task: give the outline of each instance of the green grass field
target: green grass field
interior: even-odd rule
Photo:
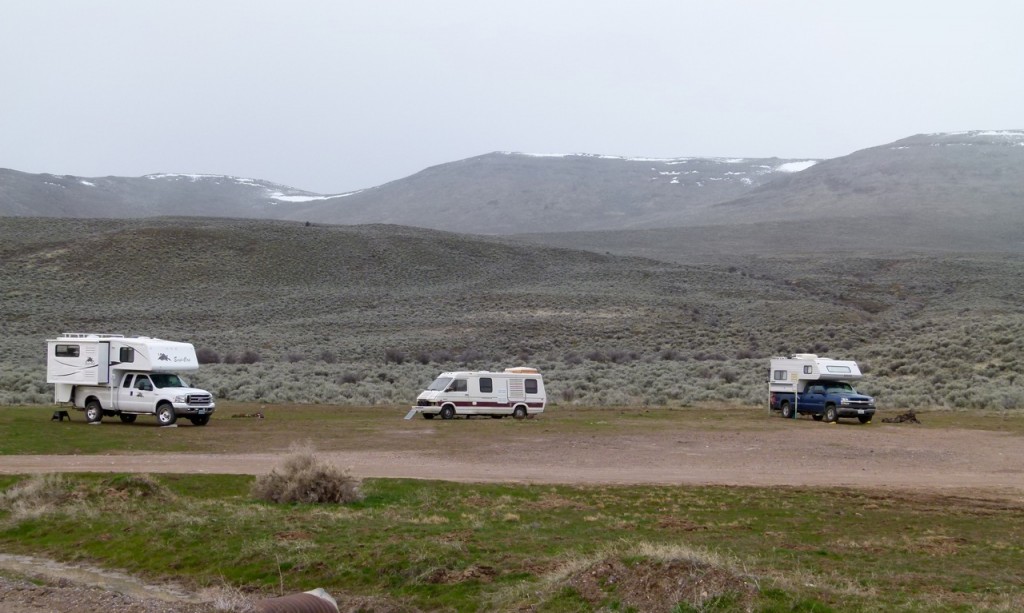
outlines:
[[[344,602],[363,602],[367,610],[535,611],[1014,611],[1024,606],[1024,501],[919,492],[865,491],[838,488],[693,486],[575,486],[476,484],[390,479],[364,480],[362,501],[346,505],[280,505],[256,501],[249,493],[253,477],[214,475],[70,475],[0,476],[0,550],[126,570],[152,580],[174,579],[196,587],[228,586],[254,597],[323,587]],[[388,438],[403,425],[403,407],[265,406],[227,403],[209,426],[162,429],[141,420],[132,425],[48,422],[49,407],[0,407],[0,449],[6,454],[190,451],[207,453],[286,450],[294,440],[313,439],[321,451],[415,444],[407,437]],[[743,407],[689,409],[564,409],[533,421],[459,420],[437,430],[444,446],[467,436],[500,438],[511,432],[540,428],[552,434],[614,436],[677,430],[784,429],[795,425]],[[1024,423],[1017,413],[924,411],[922,428],[980,428],[1021,433]],[[231,418],[258,409],[266,412],[263,420]]]
[[[173,577],[198,586],[228,585],[264,595],[323,587],[336,596],[382,597],[394,605],[429,610],[647,611],[650,603],[668,603],[664,610],[857,611],[897,610],[926,611],[1018,610],[1024,603],[1019,569],[1024,568],[1024,505],[933,495],[892,496],[844,490],[716,487],[570,487],[457,484],[433,481],[373,480],[364,482],[365,500],[347,506],[266,504],[246,496],[252,478],[231,476],[72,476],[54,477],[28,510],[19,506],[11,488],[22,479],[2,478],[4,510],[0,512],[0,542],[6,552],[39,555],[130,570],[152,579]]]

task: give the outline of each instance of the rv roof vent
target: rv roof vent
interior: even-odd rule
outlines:
[[[818,356],[816,354],[812,354],[806,353],[808,354],[794,354],[792,359],[805,359],[803,360],[817,359]]]
[[[505,373],[524,374],[539,374],[539,372],[536,368],[526,367],[514,367],[510,368],[506,368]]]

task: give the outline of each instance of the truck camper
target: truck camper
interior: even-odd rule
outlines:
[[[433,419],[436,415],[446,420],[462,415],[469,417],[476,415],[498,418],[509,416],[519,419],[542,413],[546,404],[546,394],[541,373],[534,368],[516,367],[506,369],[502,372],[476,371],[443,372],[434,381],[417,399],[417,405],[411,408],[405,419],[410,419],[418,412],[426,419]]]
[[[189,387],[178,373],[198,370],[199,363],[192,344],[141,336],[129,337],[115,334],[65,333],[56,338],[47,340],[47,383],[55,385],[54,403],[71,403],[74,408],[84,411],[86,420],[91,423],[100,422],[104,416],[118,416],[124,423],[133,423],[138,415],[155,415],[160,425],[173,425],[179,416],[187,417],[194,425],[205,426],[216,408],[211,394],[204,390]]]
[[[789,357],[776,357],[770,359],[769,388],[769,411],[780,411],[783,417],[794,418],[801,414],[809,414],[817,421],[835,422],[840,418],[855,417],[862,423],[870,422],[876,411],[875,400],[871,397],[857,393],[850,383],[863,377],[857,362],[822,357],[812,354],[796,354]]]

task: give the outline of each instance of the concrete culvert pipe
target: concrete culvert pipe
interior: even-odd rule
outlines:
[[[254,606],[258,613],[340,613],[335,600],[322,587],[310,591],[257,601]]]

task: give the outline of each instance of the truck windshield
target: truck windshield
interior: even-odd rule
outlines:
[[[826,385],[826,393],[842,393],[844,392],[855,393],[855,391],[850,384],[842,382],[831,382]]]
[[[439,377],[426,389],[429,391],[444,391],[452,380],[452,377]]]
[[[185,387],[185,385],[178,375],[172,374],[151,374],[150,377],[154,385],[158,388],[165,388],[169,387],[173,388],[178,387]]]

